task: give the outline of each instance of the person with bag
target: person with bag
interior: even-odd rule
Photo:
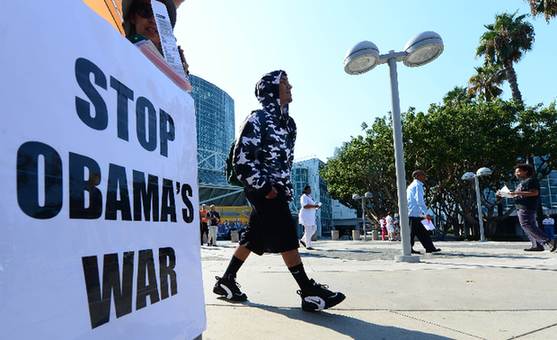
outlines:
[[[242,183],[246,197],[253,208],[246,231],[242,234],[239,245],[222,277],[217,277],[213,292],[230,301],[247,301],[247,295],[240,291],[236,278],[237,273],[251,252],[261,255],[265,253],[280,253],[285,264],[300,288],[297,292],[301,298],[301,306],[304,311],[318,311],[332,307],[343,301],[345,297],[343,293],[330,291],[328,287],[308,278],[298,251],[297,225],[290,213],[289,203],[292,199],[293,188],[290,178],[294,155],[294,145],[296,137],[296,126],[288,111],[288,104],[292,101],[291,88],[286,72],[279,70],[264,75],[256,84],[255,94],[263,108],[251,113],[245,122],[236,143],[233,155],[233,161],[235,176]]]

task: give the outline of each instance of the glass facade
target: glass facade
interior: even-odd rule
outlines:
[[[233,99],[224,91],[215,85],[195,75],[191,75],[190,79],[193,89],[191,94],[195,102],[197,129],[198,157],[198,171],[199,181],[201,184],[224,185],[228,185],[225,175],[225,166],[230,146],[234,139],[235,120],[234,103]]]
[[[545,178],[540,182],[540,188],[541,190],[540,195],[543,207],[554,210],[557,210],[557,171],[554,170]]]
[[[316,158],[306,160],[293,163],[293,166],[291,178],[294,190],[294,199],[291,205],[291,209],[293,214],[297,215],[301,207],[299,198],[302,195],[303,189],[306,185],[310,185],[313,199],[317,202],[321,202],[322,206],[317,212],[316,216],[317,232],[317,236],[329,235],[332,228],[332,201],[325,182],[320,175],[320,170],[325,163]]]

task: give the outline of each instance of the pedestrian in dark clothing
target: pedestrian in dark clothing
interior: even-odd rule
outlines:
[[[318,311],[332,307],[343,301],[345,297],[342,293],[329,291],[327,287],[309,279],[304,269],[298,250],[297,225],[291,215],[289,207],[293,192],[290,177],[296,133],[296,126],[288,111],[288,104],[292,101],[291,88],[286,72],[278,70],[267,74],[256,84],[255,95],[263,107],[251,113],[244,124],[234,150],[234,167],[238,180],[242,182],[246,196],[253,208],[246,231],[242,235],[240,242],[223,276],[218,277],[213,292],[231,301],[246,301],[247,295],[241,292],[236,281],[236,274],[251,252],[261,255],[266,252],[281,253],[283,260],[299,286],[298,293],[301,297],[302,309],[306,311]]]
[[[522,228],[532,243],[532,247],[523,250],[528,251],[543,251],[545,245],[552,252],[557,249],[557,244],[555,239],[550,239],[543,230],[539,228],[536,218],[536,213],[540,191],[540,185],[534,174],[534,168],[529,164],[518,164],[515,168],[515,176],[520,182],[515,191],[509,193],[514,199],[515,206],[517,210],[517,215]],[[496,193],[499,197],[499,192]]]

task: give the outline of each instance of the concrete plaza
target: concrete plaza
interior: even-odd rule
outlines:
[[[203,339],[478,339],[557,339],[557,254],[546,251],[530,253],[523,251],[530,243],[492,242],[436,242],[436,246],[442,248],[442,253],[421,256],[421,262],[416,264],[393,262],[394,256],[400,254],[400,243],[384,241],[317,241],[314,251],[301,250],[305,267],[310,277],[346,294],[348,298],[335,308],[319,313],[305,313],[300,308],[300,299],[296,292],[298,288],[279,255],[250,256],[238,275],[238,281],[249,298],[249,303],[235,304],[218,299],[212,292],[215,275],[222,275],[236,245],[226,241],[219,241],[219,247],[202,247],[202,259],[208,326]],[[418,243],[416,249],[422,250]]]

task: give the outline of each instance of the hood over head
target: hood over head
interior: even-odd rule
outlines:
[[[279,85],[282,78],[287,76],[286,72],[282,70],[277,70],[266,74],[257,82],[255,89],[255,94],[258,100],[266,111],[272,114],[275,114],[288,117],[288,105],[284,105],[281,111],[279,93]]]

